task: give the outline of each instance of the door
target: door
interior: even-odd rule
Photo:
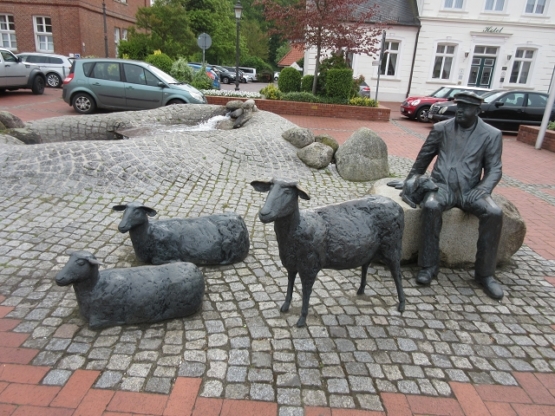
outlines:
[[[27,84],[27,78],[29,71],[25,69],[25,64],[18,62],[18,58],[9,51],[0,51],[2,58],[0,73],[1,80],[0,81],[0,86],[4,87],[15,86],[22,86]]]
[[[524,105],[525,107],[527,93],[514,91],[516,92],[508,92],[500,96],[494,101],[486,105],[482,105],[482,112],[480,113],[480,117],[495,127],[501,130],[510,130],[514,131],[518,130],[518,126],[525,123],[525,118]]]
[[[468,86],[473,86],[477,87],[490,88],[494,68],[496,60],[496,58],[492,57],[486,57],[474,56],[472,59],[472,63],[469,77],[468,82]]]
[[[159,80],[149,71],[138,65],[123,63],[125,78],[125,92],[127,108],[132,109],[150,109],[162,106],[163,92],[163,88],[158,86]]]
[[[540,126],[541,124],[548,100],[548,96],[537,93],[530,92],[528,95],[526,105],[524,109],[526,122],[525,124],[532,125]]]
[[[94,67],[89,78],[89,83],[91,91],[94,93],[97,99],[97,106],[105,108],[125,108],[125,96],[124,83],[121,79],[120,70],[120,64],[116,62],[97,62]]]

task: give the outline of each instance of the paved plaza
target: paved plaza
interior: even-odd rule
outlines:
[[[372,184],[343,181],[333,165],[321,170],[308,169],[296,156],[296,149],[281,138],[281,133],[296,124],[344,141],[360,126],[375,130],[388,145],[391,176],[405,176],[430,127],[393,118],[389,123],[287,116],[258,111],[243,128],[229,131],[181,132],[161,126],[210,115],[213,107],[176,106],[139,113],[107,113],[88,116],[63,115],[57,118],[25,117],[23,106],[12,110],[51,140],[58,138],[71,141],[30,146],[0,146],[0,363],[0,415],[140,414],[165,415],[418,415],[555,415],[555,238],[552,233],[555,210],[555,154],[537,151],[507,136],[504,142],[504,177],[495,191],[514,201],[529,227],[524,246],[496,274],[506,293],[501,303],[488,298],[473,280],[473,270],[441,268],[438,279],[428,288],[414,284],[415,264],[401,267],[407,300],[405,313],[396,312],[397,298],[391,274],[380,263],[370,266],[365,296],[357,296],[360,270],[321,271],[313,288],[306,328],[295,327],[301,305],[299,278],[289,313],[279,312],[287,287],[287,275],[281,264],[272,223],[264,225],[256,217],[266,195],[254,191],[249,182],[277,177],[296,179],[312,198],[299,204],[304,209],[364,196]],[[202,310],[196,315],[155,324],[91,330],[79,313],[73,288],[55,286],[54,277],[74,250],[91,250],[106,268],[138,266],[128,234],[121,234],[117,228],[121,215],[110,207],[137,200],[158,211],[157,219],[237,212],[244,218],[250,233],[251,249],[244,262],[218,267],[201,267],[207,282]],[[118,141],[84,140],[114,126],[133,127],[140,125],[155,126],[156,134]]]

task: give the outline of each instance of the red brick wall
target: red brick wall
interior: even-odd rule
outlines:
[[[324,104],[260,99],[255,99],[257,107],[261,110],[282,114],[327,117],[352,119],[374,121],[389,121],[390,117],[390,109],[383,107],[374,108],[370,107]],[[239,98],[215,96],[206,96],[207,100],[209,104],[224,105],[231,100],[236,100]],[[247,99],[240,99],[244,101]]]
[[[519,141],[530,145],[535,146],[539,129],[538,127],[528,126],[520,125],[517,137],[517,141]],[[544,137],[542,144],[542,149],[549,150],[547,151],[555,152],[555,131],[547,130]]]
[[[51,18],[55,53],[65,55],[72,53],[79,53],[83,56],[91,56],[105,57],[104,26],[102,0],[0,0],[0,14],[8,13],[14,16],[17,43],[18,47],[15,53],[36,51],[34,36],[33,16],[46,16]],[[115,57],[114,27],[119,27],[121,29],[128,28],[135,23],[135,16],[139,7],[146,7],[150,5],[150,0],[127,0],[125,4],[118,0],[105,0],[106,13],[108,48],[110,57]]]

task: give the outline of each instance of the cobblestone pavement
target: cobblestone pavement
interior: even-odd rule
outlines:
[[[98,370],[100,374],[92,386],[98,389],[169,394],[177,377],[201,377],[200,396],[206,398],[247,399],[277,403],[280,415],[302,415],[306,406],[384,411],[383,395],[387,392],[451,398],[453,382],[481,385],[519,386],[515,373],[528,372],[551,374],[555,373],[554,288],[544,277],[555,276],[555,261],[544,259],[527,245],[518,250],[513,262],[498,269],[497,276],[507,293],[501,303],[489,299],[472,280],[472,270],[442,268],[437,281],[425,288],[414,285],[414,266],[402,266],[407,304],[403,315],[396,311],[397,300],[394,284],[388,272],[379,263],[370,268],[365,296],[355,295],[360,281],[359,270],[321,271],[314,287],[306,328],[295,327],[301,304],[299,281],[288,313],[279,313],[287,287],[287,276],[280,262],[273,227],[262,223],[256,218],[265,196],[252,190],[249,181],[279,176],[297,179],[313,198],[300,204],[303,209],[366,195],[369,184],[343,181],[333,166],[319,171],[307,168],[297,159],[295,149],[281,139],[281,132],[294,125],[280,116],[260,111],[243,128],[231,131],[164,133],[121,141],[77,141],[29,146],[0,146],[0,293],[4,298],[0,306],[12,308],[5,318],[22,320],[12,331],[30,335],[21,346],[40,350],[30,364],[50,368],[39,384],[63,387],[77,370]],[[79,314],[73,289],[56,286],[53,279],[73,250],[91,250],[106,268],[138,266],[128,236],[116,230],[121,215],[111,211],[111,206],[136,200],[156,209],[160,219],[235,211],[243,216],[250,231],[251,247],[246,261],[224,267],[201,267],[206,277],[206,293],[201,313],[152,325],[138,325],[91,331]],[[39,120],[32,126],[64,139],[75,128],[84,135],[102,120],[109,126],[118,121],[127,127],[127,112],[86,117]],[[141,114],[148,123],[180,119],[180,105]],[[407,154],[390,157],[390,170],[393,175],[405,175],[412,163]],[[396,124],[382,123],[387,138],[404,133]]]

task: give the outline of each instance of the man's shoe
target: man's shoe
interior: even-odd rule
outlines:
[[[432,266],[430,267],[423,267],[419,272],[416,278],[416,282],[421,285],[427,286],[430,285],[432,279],[436,277],[437,277],[438,271],[438,266]]]
[[[475,277],[476,281],[483,286],[484,292],[491,298],[496,300],[500,300],[503,298],[504,294],[503,290],[498,282],[494,278],[493,276],[483,277]]]

